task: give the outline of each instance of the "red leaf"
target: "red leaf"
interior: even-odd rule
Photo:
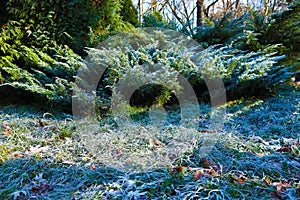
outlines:
[[[176,169],[177,172],[183,172],[184,171],[184,167],[180,166],[179,165]]]
[[[292,151],[291,147],[282,147],[276,151],[280,152],[291,152]]]

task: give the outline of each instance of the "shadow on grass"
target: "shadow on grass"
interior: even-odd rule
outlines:
[[[46,160],[37,160],[34,158],[23,158],[19,159],[9,160],[1,164],[0,169],[0,199],[16,198],[21,199],[39,199],[43,198],[66,199],[71,199],[80,193],[90,193],[89,197],[93,192],[96,197],[97,193],[101,193],[101,189],[95,187],[93,191],[93,186],[101,187],[113,181],[116,181],[120,176],[124,176],[126,174],[113,168],[96,167],[92,169],[90,166],[78,165],[54,164],[53,162]]]

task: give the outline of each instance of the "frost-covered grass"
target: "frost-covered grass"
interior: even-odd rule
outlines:
[[[48,113],[27,107],[15,106],[0,107],[0,199],[137,199],[268,199],[272,198],[283,199],[300,199],[300,193],[300,95],[299,88],[288,86],[276,90],[277,96],[263,100],[255,99],[228,102],[224,128],[217,143],[209,154],[201,159],[190,153],[166,167],[141,171],[127,171],[105,166],[88,145],[80,143],[80,137],[71,116],[58,113]],[[199,132],[205,132],[205,123],[209,110],[204,110],[199,120],[204,127],[200,127]],[[160,144],[146,139],[142,145],[146,148],[161,148]],[[115,130],[113,125],[106,125],[103,129]],[[123,147],[121,142],[115,146]],[[160,137],[160,142],[165,143]]]

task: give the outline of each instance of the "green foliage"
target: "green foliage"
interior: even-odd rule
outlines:
[[[235,100],[243,97],[262,96],[266,96],[270,95],[272,90],[287,79],[293,76],[296,72],[294,71],[295,65],[287,67],[283,65],[278,65],[278,62],[285,57],[283,56],[277,56],[273,51],[278,47],[272,46],[262,51],[248,53],[237,49],[231,46],[212,46],[202,51],[198,57],[197,63],[200,63],[192,70],[186,67],[185,67],[184,72],[193,86],[199,98],[205,101],[210,101],[205,82],[200,75],[204,72],[209,75],[210,79],[216,76],[221,77],[224,83],[227,95],[227,100]]]
[[[258,10],[250,10],[239,18],[233,19],[230,14],[226,15],[222,18],[216,21],[208,21],[203,29],[198,29],[196,34],[193,37],[205,47],[217,44],[224,44],[231,45],[236,48],[241,50],[259,52],[264,52],[269,53],[276,52],[280,55],[287,55],[287,58],[281,60],[280,62],[292,67],[280,70],[276,68],[271,68],[276,75],[285,71],[283,74],[289,73],[291,70],[295,71],[300,69],[299,61],[300,49],[299,45],[300,43],[300,29],[298,28],[300,25],[300,1],[296,1],[287,9],[282,12],[273,14],[270,16],[263,16]],[[267,83],[269,81],[258,84],[257,88]],[[286,80],[286,77],[282,77],[282,81]],[[248,84],[254,84],[251,80]],[[246,89],[241,93],[246,93]],[[262,86],[268,88],[270,86]],[[266,81],[265,79],[260,81]]]
[[[254,52],[246,52],[229,45],[225,46],[212,46],[200,52],[193,52],[190,48],[185,48],[172,38],[164,37],[158,38],[162,43],[155,40],[149,45],[137,47],[138,46],[130,46],[124,49],[90,49],[89,53],[92,62],[91,66],[96,66],[102,68],[109,66],[101,80],[98,89],[97,94],[99,98],[100,105],[108,101],[113,92],[112,90],[120,81],[126,85],[121,85],[119,92],[124,91],[134,87],[136,83],[151,80],[153,84],[146,84],[137,90],[132,102],[132,106],[139,106],[143,108],[148,108],[154,104],[162,105],[168,101],[172,95],[179,93],[182,89],[178,80],[179,73],[183,75],[190,83],[193,87],[200,101],[210,102],[210,96],[204,79],[214,80],[220,77],[224,82],[228,100],[234,100],[242,97],[263,96],[269,96],[274,88],[294,75],[294,71],[295,65],[289,66],[279,65],[278,62],[285,56],[277,56],[275,50],[278,46],[271,46],[260,51]],[[98,74],[96,68],[87,69],[86,77],[90,77],[94,74]],[[152,38],[146,33],[141,34],[137,34],[136,37],[147,38]],[[91,82],[82,82],[81,84],[89,86]],[[114,40],[117,41],[122,41],[121,37]],[[168,86],[168,88],[158,86]],[[163,47],[159,45],[168,45]],[[106,104],[105,107],[110,106]]]
[[[230,13],[225,15],[220,19],[218,20],[213,20],[211,21],[207,19],[207,20],[204,27],[202,28],[198,28],[196,34],[194,35],[194,39],[200,42],[200,43],[203,47],[207,47],[211,45],[220,44],[230,44],[234,38],[235,38],[242,32],[246,29],[244,22],[246,21],[246,17],[245,15],[241,17],[236,19],[232,19],[232,17]]]
[[[60,44],[65,44],[70,46],[78,51],[84,45],[84,41],[87,37],[88,27],[93,25],[95,22],[96,13],[92,6],[91,1],[64,1],[60,0],[47,2],[43,1],[27,0],[26,1],[20,0],[9,0],[7,8],[12,20],[19,21],[31,31],[35,33],[45,34],[51,39],[55,40]],[[28,41],[28,45],[38,46],[38,42],[31,37]]]
[[[166,28],[174,30],[178,30],[179,29],[178,25],[174,22],[173,21],[169,21],[163,17],[161,13],[157,11],[153,11],[146,13],[143,17],[143,27],[155,27]]]
[[[132,0],[123,0],[121,6],[122,4],[122,8],[120,12],[121,15],[123,20],[130,23],[131,24],[135,26],[138,24],[138,12],[136,8],[134,6]]]
[[[284,45],[277,49],[282,53],[288,54],[299,52],[300,36],[299,28],[300,24],[300,1],[296,1],[287,9],[282,12],[273,14],[270,16],[263,16],[258,10],[250,10],[245,14],[238,18],[233,19],[230,13],[218,20],[207,22],[204,28],[198,29],[194,37],[198,41],[205,47],[216,44],[234,44],[237,48],[245,50],[256,51],[266,48],[270,45],[280,44]]]
[[[104,38],[110,35],[112,35],[131,29],[132,27],[130,24],[123,21],[121,16],[120,13],[122,9],[122,1],[120,0],[113,1],[109,0],[104,0],[102,1],[97,1],[97,3],[96,7],[98,12],[97,15],[99,18],[95,28],[95,34],[99,34],[104,36]]]
[[[28,47],[24,43],[30,33],[22,26],[21,22],[9,21],[7,29],[2,29],[0,40],[0,82],[1,94],[4,98],[12,92],[17,95],[16,91],[24,91],[28,94],[34,95],[32,101],[37,101],[41,100],[59,103],[63,106],[65,105],[69,105],[71,101],[71,81],[77,70],[81,65],[81,58],[76,54],[67,46],[59,45],[54,42],[50,45],[47,41],[51,40],[45,35],[35,36],[37,41],[42,41],[47,43],[44,48],[33,46]]]
[[[275,44],[279,42],[281,43],[287,48],[288,52],[300,52],[300,28],[299,30],[300,24],[300,1],[298,0],[293,4],[286,10],[280,13],[274,14],[272,15],[268,21],[268,25],[263,32],[261,37],[260,38],[260,42],[263,44]]]
[[[71,0],[73,1],[57,0],[48,2],[44,1],[30,0],[8,0],[7,9],[10,15],[10,19],[18,21],[28,28],[34,35],[41,34],[47,35],[50,39],[55,41],[59,44],[68,45],[77,53],[83,54],[83,48],[88,45],[90,45],[90,36],[91,28],[94,34],[99,34],[105,37],[110,34],[114,34],[128,26],[122,21],[119,13],[121,8],[120,0],[116,1],[111,1],[107,0],[103,1],[81,0]],[[27,41],[27,45],[43,46],[31,36]]]
[[[72,1],[58,0],[47,2],[32,0],[8,0],[6,8],[9,14],[9,20],[5,26],[1,29],[0,46],[0,87],[2,100],[16,99],[14,95],[24,96],[24,101],[44,101],[54,103],[63,106],[71,104],[71,90],[73,81],[73,77],[82,64],[82,58],[73,52],[74,51],[84,56],[83,47],[97,45],[102,40],[111,35],[132,27],[128,24],[123,22],[120,15],[121,1],[108,1],[76,0]]]

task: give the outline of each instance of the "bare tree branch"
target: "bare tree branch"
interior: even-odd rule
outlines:
[[[216,0],[214,1],[209,5],[206,7],[205,12],[206,17],[209,18],[209,11],[210,7],[214,6],[219,0]]]
[[[173,15],[174,15],[174,16],[178,21],[180,23],[183,25],[184,25],[184,20],[183,22],[182,18],[179,17],[176,10],[176,6],[175,2],[173,2],[174,6],[174,9],[172,6],[169,1],[170,0],[167,0],[167,4],[171,10]]]
[[[184,1],[182,1],[183,3],[184,11],[186,15],[187,21],[186,21],[188,25],[189,31],[192,32],[192,29],[190,21],[190,16],[189,16],[187,7]]]

